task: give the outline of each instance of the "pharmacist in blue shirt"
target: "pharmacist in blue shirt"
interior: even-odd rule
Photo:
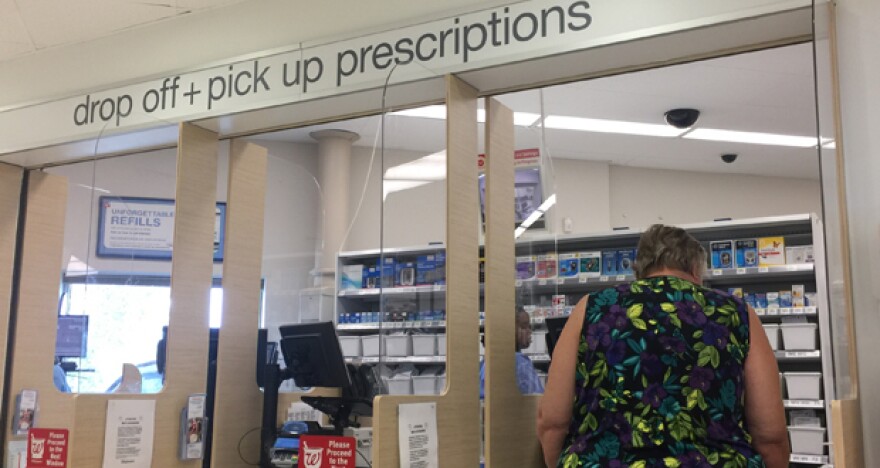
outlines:
[[[516,375],[518,387],[523,394],[540,394],[544,392],[544,387],[530,359],[525,355],[521,351],[529,346],[532,340],[532,333],[530,315],[521,307],[517,307],[516,318]],[[480,398],[484,399],[485,371],[485,361],[482,361],[480,368]]]

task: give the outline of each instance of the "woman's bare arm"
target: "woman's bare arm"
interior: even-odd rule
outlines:
[[[546,388],[539,407],[537,427],[538,436],[543,450],[545,462],[548,467],[556,466],[572,417],[576,366],[578,358],[577,352],[587,299],[586,295],[578,303],[568,319],[554,350]]]
[[[789,466],[790,450],[778,373],[779,372],[777,362],[761,323],[753,309],[749,306],[750,348],[745,364],[745,392],[746,420],[756,449],[763,457],[767,468],[784,468]]]

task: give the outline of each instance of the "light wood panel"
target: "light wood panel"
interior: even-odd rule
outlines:
[[[476,159],[477,152],[477,90],[454,76],[447,76],[447,254],[446,267],[447,287],[446,291],[447,323],[447,388],[441,396],[381,396],[375,399],[373,422],[374,426],[373,467],[395,467],[400,465],[398,441],[398,408],[399,404],[436,401],[439,438],[439,463],[441,467],[474,467],[479,465],[480,437],[479,371],[479,333],[478,234],[479,208]]]
[[[104,432],[107,402],[112,399],[157,400],[152,466],[165,468],[192,467],[196,462],[182,462],[177,459],[180,410],[185,406],[188,394],[201,393],[206,391],[210,291],[212,283],[213,257],[213,235],[215,216],[218,144],[216,134],[193,125],[184,123],[180,125],[177,166],[175,227],[171,285],[171,308],[167,347],[166,386],[159,394],[133,395],[80,395],[76,397],[75,429],[72,435],[70,466],[80,468],[97,468],[102,465]]]
[[[848,400],[834,400],[831,404],[831,414],[833,429],[833,453],[834,457],[833,464],[835,468],[861,468],[865,467],[863,454],[861,422],[861,413],[859,401],[855,399]]]
[[[24,389],[38,390],[38,407],[37,424],[42,427],[63,428],[73,429],[74,416],[71,395],[61,393],[55,389],[52,378],[57,318],[58,294],[61,277],[65,219],[67,204],[67,178],[31,170],[27,177],[27,201],[18,292],[19,296],[14,332],[13,357],[10,392],[7,408],[14,412],[15,397]],[[24,437],[11,435],[11,424],[6,425],[7,439]]]
[[[514,135],[513,112],[495,99],[487,99],[486,140],[486,197],[485,284],[484,294],[485,308],[486,375],[485,390],[485,458],[487,467],[543,467],[543,462],[536,432],[536,414],[539,397],[534,395],[523,395],[518,388],[515,365],[515,288],[511,273],[515,271],[514,206]]]
[[[222,326],[219,333],[213,440],[212,445],[212,467],[220,468],[242,466],[238,443],[242,441],[240,449],[248,461],[259,460],[259,432],[254,430],[255,437],[241,438],[247,433],[260,426],[263,398],[255,379],[256,347],[258,332],[261,294],[260,285],[262,262],[265,200],[266,196],[267,152],[265,148],[239,140],[233,140],[229,161],[226,230],[224,258]]]
[[[6,373],[6,362],[7,340],[10,315],[10,304],[13,286],[12,282],[15,254],[15,247],[17,234],[23,172],[21,168],[0,163],[0,382],[4,382]]]

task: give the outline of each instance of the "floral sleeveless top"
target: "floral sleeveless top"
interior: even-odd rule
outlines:
[[[645,279],[603,290],[589,297],[579,344],[573,419],[557,467],[633,467],[637,468],[734,467],[764,467],[764,461],[751,445],[751,439],[744,421],[744,362],[749,350],[749,324],[747,308],[741,300],[725,293],[705,288],[679,278],[665,276]]]

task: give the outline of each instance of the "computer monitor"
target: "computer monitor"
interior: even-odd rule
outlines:
[[[333,322],[320,322],[289,325],[279,327],[281,337],[280,344],[287,371],[298,387],[324,387],[341,388],[344,396],[350,394],[352,385],[335,330]]]
[[[545,319],[545,323],[547,327],[548,332],[546,336],[546,341],[548,352],[552,358],[553,351],[557,342],[568,319],[568,317],[554,317]]]
[[[85,357],[87,353],[88,319],[88,315],[58,315],[55,356],[60,357]]]

